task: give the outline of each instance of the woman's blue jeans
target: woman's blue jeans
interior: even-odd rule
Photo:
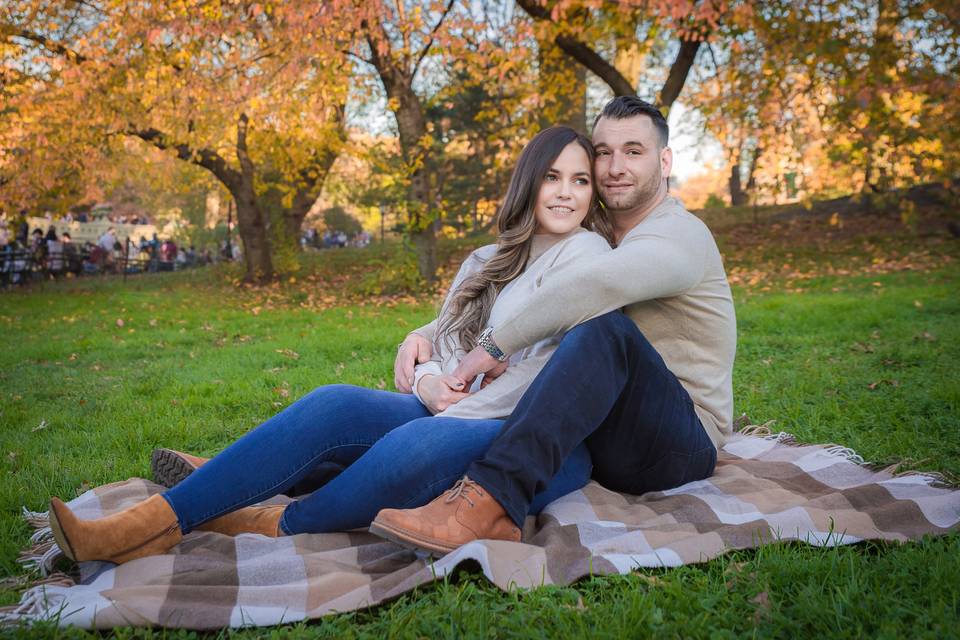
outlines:
[[[415,396],[344,385],[319,387],[236,441],[163,495],[177,515],[182,532],[186,533],[208,520],[276,495],[306,477],[319,463],[336,463],[346,469],[314,492],[288,505],[279,525],[286,534],[341,531],[368,526],[381,508],[417,508],[439,495],[463,475],[472,462],[481,459],[502,428],[503,420],[476,420],[432,416]],[[588,450],[582,444],[569,456],[546,490],[536,496],[527,512],[535,514],[554,499],[584,486],[589,480],[592,467]]]

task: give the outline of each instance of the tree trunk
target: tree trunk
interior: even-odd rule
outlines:
[[[729,182],[729,190],[732,206],[740,206],[746,204],[748,200],[746,192],[742,188],[739,163],[734,163],[731,167]]]
[[[389,96],[399,98],[395,113],[403,156],[411,170],[408,189],[407,220],[410,236],[417,251],[419,274],[428,282],[434,282],[436,275],[436,226],[430,207],[433,201],[429,179],[424,167],[424,150],[421,142],[426,134],[426,122],[420,102],[412,88],[412,79],[405,78],[400,72],[396,71],[383,80]]]
[[[252,183],[245,180],[230,189],[236,203],[238,228],[243,244],[243,251],[246,268],[245,281],[258,284],[262,284],[270,280],[275,276],[264,217],[257,202]]]

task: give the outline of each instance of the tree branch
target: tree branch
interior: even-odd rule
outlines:
[[[683,39],[681,43],[677,56],[671,67],[666,81],[659,95],[658,106],[665,109],[669,109],[680,94],[694,62],[702,40]]]
[[[453,7],[456,0],[449,0],[441,16],[429,34],[427,42],[417,57],[411,71],[411,76],[415,75],[422,61],[429,51],[432,46],[436,34],[447,16]]]
[[[243,175],[252,179],[255,169],[249,154],[247,143],[247,134],[249,119],[245,113],[241,113],[238,119],[237,128],[237,154]]]
[[[637,93],[630,82],[612,65],[605,60],[589,46],[571,36],[560,35],[554,40],[561,50],[599,77],[612,89],[615,95],[633,96]]]
[[[183,143],[176,143],[169,141],[168,136],[156,128],[139,129],[132,126],[123,133],[137,137],[162,150],[172,149],[176,151],[179,158],[206,169],[212,173],[229,189],[240,179],[238,172],[230,167],[222,156],[210,149],[193,149],[190,145]]]
[[[561,50],[599,77],[612,89],[615,95],[635,95],[635,90],[631,83],[612,65],[607,62],[588,45],[572,36],[562,34],[555,37],[555,42]],[[517,0],[517,4],[531,17],[537,20],[550,22],[550,12],[535,0]]]
[[[43,35],[23,29],[15,30],[9,30],[4,39],[15,37],[30,41],[43,47],[49,51],[65,57],[74,62],[86,62],[87,58],[66,46]]]

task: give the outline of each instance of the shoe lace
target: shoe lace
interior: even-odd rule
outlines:
[[[467,494],[470,491],[474,491],[480,496],[485,496],[484,492],[481,486],[465,475],[461,479],[457,481],[451,489],[446,492],[447,496],[444,503],[449,503],[454,501],[458,498],[463,498],[471,507],[475,506],[474,503]]]

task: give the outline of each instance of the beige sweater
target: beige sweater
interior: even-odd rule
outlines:
[[[609,244],[597,234],[579,228],[562,238],[544,235],[535,235],[527,267],[523,273],[505,286],[497,297],[490,315],[490,326],[502,326],[520,308],[526,307],[526,300],[565,268],[611,251]],[[512,350],[507,371],[483,389],[479,389],[479,379],[474,385],[475,392],[436,415],[465,418],[502,418],[510,415],[525,391],[553,353],[564,331],[545,334],[536,340]],[[416,331],[433,342],[432,360],[415,368],[414,392],[419,399],[418,387],[420,380],[426,375],[451,374],[466,353],[454,335],[446,339],[435,335],[436,321]],[[440,313],[441,318],[446,314],[453,294],[465,279],[478,271],[496,253],[496,245],[488,245],[475,250],[462,264]]]
[[[711,440],[719,447],[732,431],[733,398],[732,371],[736,346],[736,322],[731,292],[716,243],[708,228],[676,199],[669,196],[624,237],[616,249],[584,259],[554,275],[493,323],[493,340],[506,353],[514,353],[549,336],[555,336],[592,317],[623,307],[691,396],[697,412]]]

